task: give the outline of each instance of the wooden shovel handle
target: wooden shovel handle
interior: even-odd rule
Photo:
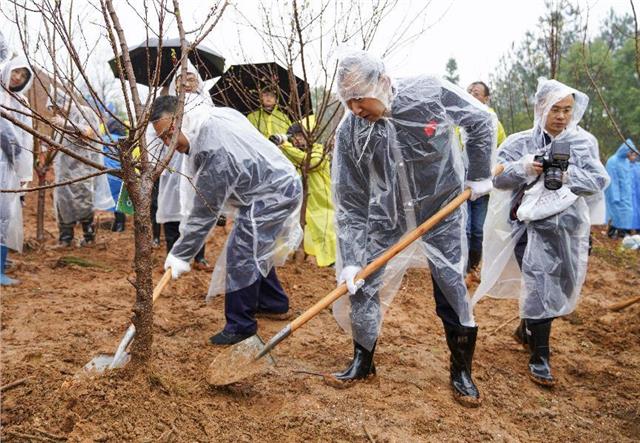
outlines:
[[[618,311],[638,302],[640,302],[640,296],[637,296],[615,303],[609,306],[608,309],[614,311]]]
[[[386,251],[360,271],[354,280],[365,279],[397,255],[413,242],[422,236],[471,197],[471,190],[467,189],[432,216]],[[347,292],[346,284],[343,283],[290,323],[292,332],[299,328]]]
[[[171,273],[171,268],[168,268],[154,289],[152,299],[154,304],[166,286],[170,281],[172,276]]]

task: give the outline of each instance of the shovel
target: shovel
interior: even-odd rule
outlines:
[[[107,369],[111,369],[120,368],[126,365],[130,359],[130,355],[126,350],[133,339],[136,332],[135,326],[131,324],[125,333],[116,350],[115,354],[99,354],[83,367],[83,371],[91,373],[102,373]],[[171,279],[171,270],[169,267],[165,272],[161,279],[154,289],[152,299],[153,305],[162,292],[165,287]]]
[[[216,386],[223,386],[236,382],[259,372],[274,363],[272,358],[262,359],[277,345],[335,301],[347,293],[347,285],[343,283],[282,329],[265,344],[256,334],[226,349],[217,356],[209,367],[207,377],[208,384]],[[471,190],[467,189],[423,223],[382,254],[359,272],[354,281],[365,279],[419,238],[450,214],[471,196]]]

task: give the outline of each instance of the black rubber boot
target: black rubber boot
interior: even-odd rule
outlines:
[[[371,352],[354,340],[354,353],[353,358],[349,366],[342,372],[331,374],[332,378],[338,381],[343,382],[365,379],[376,374],[375,365],[373,359],[376,345],[375,342]]]
[[[95,228],[93,224],[93,215],[81,221],[82,228],[83,232],[83,239],[80,244],[83,246],[91,244],[95,242]]]
[[[533,323],[530,321],[526,321],[526,327],[527,339],[530,351],[529,370],[530,378],[537,384],[547,387],[554,386],[555,382],[551,374],[549,341],[552,319],[541,323]]]
[[[464,406],[471,407],[478,407],[481,402],[479,392],[472,378],[472,364],[478,328],[476,327],[453,326],[445,324],[446,340],[451,353],[450,360],[450,380],[456,400]]]
[[[479,265],[482,257],[482,251],[470,250],[469,249],[469,253],[467,269],[467,273],[469,273],[476,269]]]
[[[74,229],[75,223],[59,223],[58,228],[59,226],[59,239],[58,246],[63,247],[67,247],[71,246],[74,238]]]
[[[521,319],[519,324],[513,334],[514,339],[520,344],[527,350],[529,349],[528,347],[528,343],[526,331],[525,320]]]
[[[114,222],[111,229],[114,232],[123,232],[125,229],[126,215],[123,213],[115,210],[114,215]]]

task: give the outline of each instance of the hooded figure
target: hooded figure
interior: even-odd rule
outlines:
[[[339,282],[346,281],[351,296],[339,299],[334,305],[334,316],[343,329],[352,335],[354,342],[354,360],[346,371],[333,375],[338,380],[361,379],[375,373],[373,354],[384,314],[398,289],[407,267],[430,266],[437,312],[443,322],[451,355],[451,381],[455,396],[461,403],[471,406],[479,405],[479,394],[471,378],[471,364],[477,331],[464,279],[464,271],[467,258],[465,209],[461,207],[368,279],[362,287],[354,279],[356,273],[461,193],[465,184],[465,175],[459,142],[454,129],[456,125],[464,128],[468,136],[466,146],[470,162],[466,185],[472,188],[473,200],[491,191],[490,158],[495,142],[495,117],[481,104],[463,90],[441,79],[424,75],[392,82],[380,60],[364,52],[357,52],[340,59],[338,66],[338,92],[341,100],[349,110],[337,130],[332,169],[339,255],[336,269]]]
[[[262,89],[259,96],[261,105],[259,109],[247,115],[247,117],[251,124],[267,138],[269,138],[274,135],[280,135],[285,134],[292,123],[287,115],[278,108],[278,99],[276,91],[268,87]]]
[[[637,235],[640,231],[640,156],[636,156],[636,158],[632,165],[633,167],[633,183],[634,183],[632,195],[633,195],[633,225]]]
[[[593,136],[578,126],[588,104],[588,96],[555,80],[540,79],[535,97],[535,116],[533,129],[510,135],[497,152],[496,175],[493,180],[495,188],[491,195],[487,219],[485,223],[483,248],[484,260],[481,272],[481,282],[473,298],[474,304],[485,295],[519,299],[521,323],[514,336],[530,349],[529,371],[533,381],[548,387],[554,383],[549,364],[549,336],[553,318],[573,312],[579,299],[587,268],[590,226],[590,209],[585,198],[601,193],[608,184],[609,178],[597,155],[597,145]],[[534,155],[544,155],[547,160],[554,146],[569,146],[568,168],[562,174],[562,186],[556,190],[547,189],[547,172],[540,161],[534,161]],[[524,207],[532,208],[525,217]]]
[[[290,141],[286,141],[279,146],[283,153],[296,167],[297,171],[302,171],[308,155],[310,156],[307,177],[308,187],[304,235],[304,247],[305,253],[314,256],[319,267],[331,266],[336,261],[336,239],[334,225],[334,212],[331,194],[331,183],[329,155],[325,153],[323,145],[315,143],[309,152],[302,127],[298,122],[289,127],[287,134]]]
[[[214,271],[208,297],[224,292],[226,324],[223,330],[209,339],[212,344],[223,345],[236,343],[256,333],[257,327],[256,314],[275,315],[286,315],[289,309],[288,299],[277,278],[274,267],[283,263],[289,253],[297,247],[302,237],[299,221],[302,188],[293,165],[238,112],[228,108],[202,108],[205,112],[186,112],[184,116],[186,122],[178,136],[178,151],[184,154],[187,170],[195,172],[186,185],[196,187],[190,208],[180,225],[180,236],[165,260],[165,269],[171,268],[174,279],[191,269],[189,263],[203,245],[210,231],[223,211],[237,210],[233,228]],[[175,129],[173,122],[177,105],[176,96],[159,97],[154,103],[151,118],[156,132],[167,145]]]
[[[621,144],[616,153],[607,160],[606,164],[606,168],[611,180],[611,185],[607,188],[606,193],[607,220],[614,230],[626,231],[640,228],[634,222],[634,188],[638,186],[635,182],[634,177],[634,161],[638,155],[630,149],[630,146],[636,149],[632,142],[629,138],[625,143]]]
[[[0,193],[0,286],[19,285],[19,281],[8,277],[5,273],[8,249],[22,251],[23,238],[22,208],[19,193]],[[20,162],[20,157],[27,152],[19,145],[19,140],[14,131],[14,126],[4,118],[0,118],[0,189],[20,189],[20,178],[18,174],[18,166]]]
[[[200,74],[191,61],[187,60],[187,72],[184,80],[182,80],[179,66],[176,74],[169,85],[168,91],[168,95],[177,96],[180,88],[177,86],[184,85],[186,95],[185,100],[185,111],[189,111],[193,107],[203,104],[213,106],[213,102],[210,95],[205,91],[204,82]],[[188,103],[190,106],[186,106]]]
[[[32,126],[32,121],[27,94],[33,82],[33,72],[24,56],[19,56],[7,62],[0,71],[0,105],[3,111],[8,112],[16,119],[28,126]],[[32,180],[33,170],[33,135],[14,124],[13,130],[22,149],[15,166],[20,182],[25,183]]]
[[[163,227],[167,253],[169,253],[175,242],[180,237],[179,226],[182,218],[187,214],[194,196],[193,188],[186,178],[194,175],[186,173],[186,155],[175,151],[169,163],[162,173],[159,179],[158,190],[157,209],[154,220]],[[147,132],[147,141],[151,146],[150,150],[158,162],[168,154],[168,148],[157,136],[151,125],[149,125],[150,131]],[[204,244],[194,258],[194,267],[201,270],[211,270],[205,258],[205,248]],[[193,109],[192,113],[202,111]]]
[[[81,245],[94,243],[95,233],[93,223],[94,209],[108,210],[115,205],[110,190],[106,174],[97,177],[54,188],[54,205],[59,228],[59,245],[65,247],[71,245],[74,237],[74,225],[81,222],[84,236]],[[61,133],[63,147],[68,149],[95,163],[104,164],[101,146],[98,142],[99,119],[95,112],[89,107],[77,104],[59,89],[50,93],[47,106],[54,114],[53,123],[66,129],[65,133]],[[57,182],[69,181],[96,172],[94,168],[59,151],[54,161],[54,170]]]

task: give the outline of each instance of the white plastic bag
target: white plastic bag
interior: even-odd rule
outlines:
[[[525,222],[543,219],[559,213],[565,210],[577,200],[578,196],[571,191],[566,185],[556,190],[550,190],[544,187],[544,180],[541,178],[529,189],[525,191],[521,204],[517,211],[517,215],[518,219]]]

